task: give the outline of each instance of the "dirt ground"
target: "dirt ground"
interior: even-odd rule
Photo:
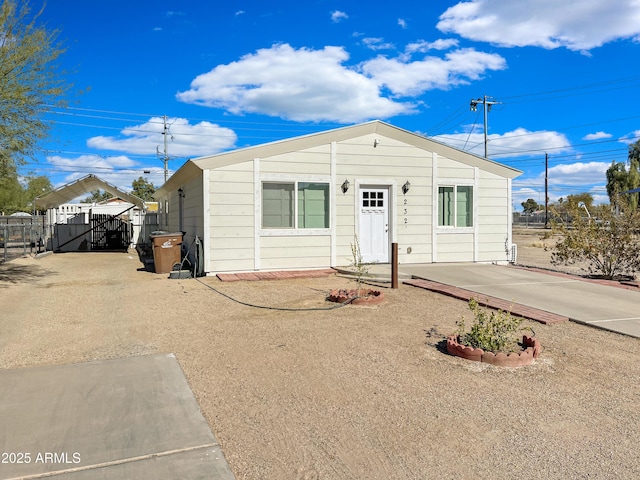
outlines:
[[[531,323],[545,350],[533,365],[519,369],[502,369],[451,357],[444,350],[444,338],[455,330],[456,319],[469,314],[466,303],[405,285],[397,290],[385,289],[386,303],[376,307],[346,307],[332,310],[282,311],[244,306],[225,297],[208,287],[247,303],[285,308],[324,308],[332,305],[323,300],[330,289],[348,286],[350,281],[337,276],[321,279],[223,283],[214,278],[174,280],[145,271],[135,253],[73,253],[21,259],[0,265],[0,369],[55,364],[168,352],[174,352],[237,479],[307,479],[576,478],[638,478],[640,474],[640,361],[639,340],[573,323],[548,326]],[[531,264],[535,256],[540,266],[549,260],[533,235],[517,236],[520,262]]]

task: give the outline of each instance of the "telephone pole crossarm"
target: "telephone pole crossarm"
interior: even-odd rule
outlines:
[[[470,111],[477,111],[477,104],[483,104],[484,120],[484,148],[485,158],[488,158],[488,141],[487,137],[488,123],[488,113],[493,105],[503,103],[488,99],[492,98],[484,94],[484,98],[472,99],[470,102]]]

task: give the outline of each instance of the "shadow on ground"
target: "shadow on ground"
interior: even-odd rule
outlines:
[[[35,265],[25,265],[13,264],[9,262],[0,264],[0,288],[5,288],[13,284],[18,284],[32,281],[41,278],[55,274],[56,273]]]
[[[438,331],[437,327],[433,327],[428,330],[424,330],[426,339],[425,344],[436,349],[440,352],[448,355],[447,346],[447,336]]]

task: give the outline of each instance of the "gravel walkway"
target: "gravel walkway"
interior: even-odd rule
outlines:
[[[175,353],[237,479],[296,479],[589,478],[640,478],[640,357],[638,340],[568,322],[551,326],[531,323],[545,350],[533,365],[519,369],[503,369],[470,362],[444,354],[444,340],[462,314],[469,315],[465,302],[411,287],[385,291],[387,301],[379,307],[346,307],[329,311],[286,312],[241,306],[194,280],[172,280],[145,271],[135,254],[84,253],[52,255],[38,260],[27,258],[0,265],[0,368],[56,364],[166,352]],[[223,283],[212,277],[202,280],[208,285],[242,301],[262,305],[307,308],[328,306],[324,298],[330,289],[349,286],[348,280],[337,277],[326,278]]]

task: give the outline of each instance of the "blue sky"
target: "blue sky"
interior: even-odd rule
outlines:
[[[487,96],[496,103],[488,114],[489,157],[524,171],[513,183],[514,207],[529,197],[543,204],[545,152],[549,154],[549,194],[551,201],[571,193],[591,192],[598,201],[606,202],[605,171],[612,161],[627,161],[628,144],[640,138],[638,96],[640,85],[640,2],[636,0],[515,1],[509,0],[355,2],[346,0],[264,1],[229,0],[225,2],[49,0],[41,20],[61,31],[60,38],[67,48],[62,63],[73,86],[68,109],[55,109],[49,116],[53,134],[36,161],[21,168],[21,173],[48,174],[56,187],[91,173],[129,191],[132,180],[144,175],[157,186],[163,184],[163,115],[169,120],[168,149],[170,174],[190,158],[377,119],[484,156],[482,104],[473,112],[469,101]],[[31,1],[34,11],[41,4]]]

